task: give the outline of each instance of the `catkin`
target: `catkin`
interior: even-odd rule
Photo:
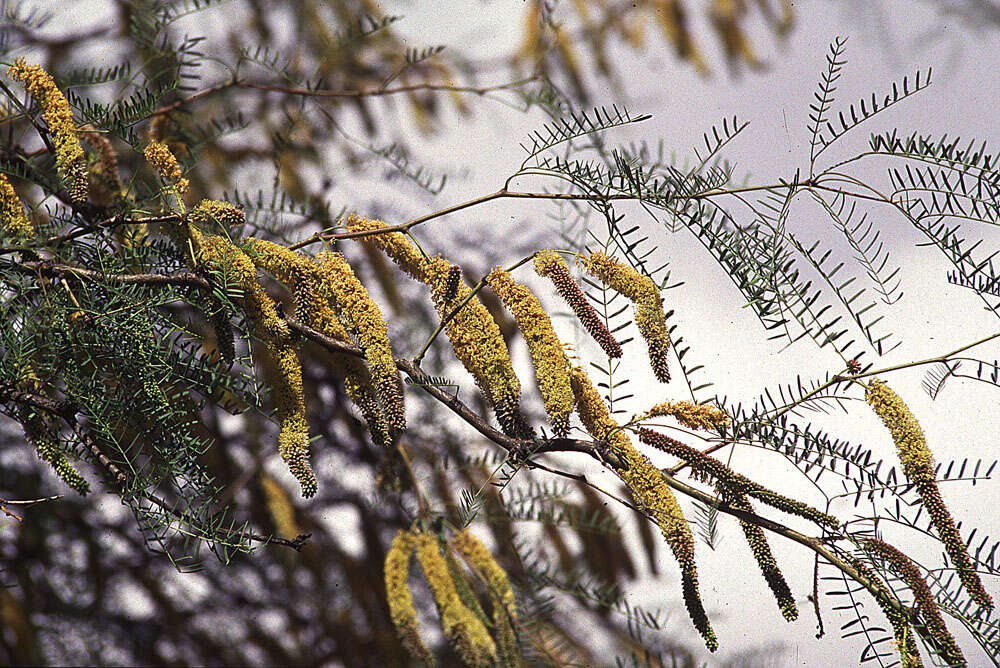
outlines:
[[[628,436],[611,417],[609,409],[581,367],[576,367],[571,372],[572,387],[575,395],[577,411],[584,426],[594,439],[608,441],[611,451],[623,462],[617,472],[632,492],[635,499],[648,510],[659,527],[681,568],[683,597],[690,617],[711,652],[718,648],[718,641],[709,621],[699,594],[694,538],[677,500],[658,469],[632,445]]]
[[[954,521],[941,496],[936,481],[934,460],[921,427],[905,403],[885,382],[875,379],[870,382],[866,390],[866,400],[889,430],[895,444],[906,477],[916,488],[948,555],[956,569],[960,580],[972,599],[985,609],[993,609],[993,601],[983,587]]]
[[[289,539],[295,538],[302,533],[295,518],[295,509],[285,489],[276,479],[264,473],[261,477],[261,488],[264,494],[266,504],[271,518],[278,533]]]
[[[151,140],[144,150],[144,156],[147,162],[156,170],[160,177],[172,184],[172,185],[180,195],[186,193],[189,187],[189,181],[182,176],[183,172],[176,158],[166,144],[157,140]]]
[[[40,415],[22,407],[18,412],[18,416],[23,426],[26,438],[35,448],[39,458],[49,464],[58,477],[71,488],[82,495],[88,494],[90,490],[89,483],[75,468],[58,444],[58,439],[51,428]]]
[[[528,288],[515,282],[509,273],[498,267],[488,275],[486,282],[512,313],[518,326],[524,337],[531,355],[538,385],[545,409],[556,437],[563,438],[568,434],[571,416],[575,403],[569,376],[569,364],[560,342],[552,326],[551,321],[538,300]]]
[[[894,636],[894,643],[900,656],[901,668],[922,668],[923,664],[917,647],[915,635],[908,616],[892,604],[894,597],[888,588],[879,580],[871,569],[863,562],[852,555],[846,553],[843,558],[862,576],[867,579],[875,590],[874,597],[893,628]]]
[[[565,262],[555,251],[545,250],[535,254],[534,267],[537,274],[550,279],[557,291],[570,307],[584,328],[610,358],[620,358],[623,354],[620,344],[615,339],[604,322],[598,315],[578,285],[573,279]]]
[[[667,416],[673,417],[688,428],[708,431],[725,429],[730,423],[729,415],[717,407],[706,404],[698,404],[686,401],[665,401],[654,406],[647,412],[635,418],[636,422],[654,417]]]
[[[409,567],[417,542],[414,533],[400,530],[396,535],[386,555],[384,572],[387,600],[391,618],[401,642],[411,654],[428,664],[434,664],[433,657],[420,638],[417,614],[409,587]]]
[[[465,663],[475,667],[492,667],[498,659],[496,644],[489,634],[483,622],[468,608],[462,602],[436,537],[430,534],[422,533],[417,536],[417,557],[427,580],[440,613],[444,633]]]
[[[25,238],[32,238],[34,234],[34,227],[26,215],[23,205],[5,174],[0,173],[0,229],[6,237],[12,237],[16,239]]]
[[[110,140],[102,133],[97,131],[90,126],[79,130],[79,137],[87,142],[97,153],[97,159],[91,168],[91,173],[94,187],[90,195],[105,206],[121,197],[123,188],[118,169],[118,162],[116,154]]]
[[[29,65],[21,58],[7,69],[8,76],[23,83],[27,91],[39,104],[55,149],[56,170],[68,188],[71,200],[77,204],[84,204],[87,200],[87,179],[85,154],[78,138],[71,108],[62,92],[58,89],[52,77],[40,65]]]
[[[670,381],[668,362],[670,339],[660,291],[651,278],[601,252],[595,252],[582,262],[586,271],[633,302],[636,323],[640,332],[647,344],[651,367],[657,379],[665,383]]]
[[[916,565],[908,557],[892,546],[878,539],[869,538],[862,540],[862,545],[867,552],[883,560],[892,571],[903,580],[914,596],[916,606],[936,649],[949,666],[967,666],[966,661],[956,641],[947,628],[942,618],[935,598]]]
[[[361,240],[381,250],[412,278],[429,286],[436,309],[441,319],[451,316],[444,330],[456,355],[471,375],[493,409],[504,432],[515,437],[526,438],[533,436],[520,411],[520,383],[513,369],[508,349],[498,326],[489,312],[479,299],[471,295],[471,288],[459,278],[457,288],[453,289],[456,275],[452,264],[440,257],[427,258],[399,232],[364,235]],[[375,232],[387,226],[381,221],[374,221],[351,215],[342,222],[353,232]]]

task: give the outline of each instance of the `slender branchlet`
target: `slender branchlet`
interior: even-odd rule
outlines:
[[[913,592],[916,607],[931,639],[936,649],[949,666],[966,666],[967,664],[957,643],[947,628],[941,615],[935,598],[916,564],[896,548],[876,538],[867,538],[862,541],[862,546],[869,554],[883,560],[886,564],[907,586]]]
[[[261,488],[264,494],[266,505],[279,535],[290,539],[294,538],[302,533],[295,518],[295,509],[285,488],[277,480],[264,473],[261,477]]]
[[[562,438],[568,434],[570,419],[575,403],[569,375],[569,364],[560,341],[552,326],[551,320],[534,294],[526,287],[515,282],[507,271],[497,267],[487,276],[486,282],[512,313],[530,351],[538,385],[550,423],[556,436]]]
[[[545,250],[535,254],[534,267],[537,274],[550,279],[557,291],[568,304],[584,328],[610,358],[620,358],[623,354],[621,347],[597,313],[571,275],[568,267],[559,254],[550,250]]]
[[[475,667],[489,667],[494,666],[498,658],[496,645],[482,621],[467,606],[463,604],[441,549],[437,537],[431,534],[423,533],[416,536],[417,546],[417,557],[427,580],[440,614],[444,633],[465,663]]]
[[[6,176],[0,172],[0,229],[5,237],[17,239],[34,238],[34,227],[25,213],[24,206]]]
[[[798,611],[794,598],[786,581],[774,558],[765,534],[762,528],[756,524],[741,519],[740,524],[752,553],[761,571],[764,578],[774,595],[782,615],[789,621],[795,620],[798,616]],[[718,484],[717,489],[728,505],[732,507],[752,514],[755,510],[744,493],[727,490],[723,485]]]
[[[445,330],[456,356],[472,376],[493,409],[503,431],[509,435],[525,438],[531,436],[530,430],[520,412],[520,383],[513,369],[508,348],[495,320],[479,299],[471,295],[472,289],[460,278],[454,291],[449,289],[449,283],[454,284],[456,275],[452,264],[440,257],[427,258],[400,232],[364,236],[363,241],[381,250],[412,278],[429,286],[436,309],[442,319],[449,318]],[[344,220],[344,224],[353,231],[370,231],[385,228],[385,222],[364,219],[353,215]]]
[[[7,69],[7,75],[23,83],[29,95],[38,102],[55,150],[55,159],[57,172],[66,185],[73,203],[84,204],[87,199],[87,180],[85,155],[77,134],[76,127],[71,109],[64,95],[57,87],[52,77],[40,65],[29,65],[22,57]]]
[[[385,584],[390,617],[405,648],[414,656],[430,665],[434,664],[433,657],[422,641],[419,632],[417,615],[409,585],[409,567],[417,542],[416,537],[412,532],[400,530],[396,535],[386,555],[384,570]]]
[[[118,169],[118,159],[111,142],[106,135],[90,127],[84,127],[79,132],[79,137],[87,142],[97,152],[97,159],[90,169],[91,183],[91,195],[94,200],[107,205],[121,197],[123,188]]]
[[[916,635],[907,616],[900,608],[892,604],[895,598],[891,592],[878,578],[868,565],[850,554],[845,554],[844,559],[851,566],[874,587],[876,591],[874,595],[877,602],[893,628],[895,645],[899,654],[902,668],[919,668],[923,667],[916,641]]]
[[[870,382],[866,391],[866,400],[890,431],[907,479],[914,484],[949,557],[956,569],[960,580],[972,599],[982,607],[989,610],[993,609],[993,601],[983,587],[969,556],[964,542],[942,498],[936,481],[934,458],[926,442],[925,436],[918,422],[901,398],[883,381],[876,379]]]
[[[841,525],[838,519],[804,503],[787,497],[771,490],[735,472],[720,461],[694,448],[663,434],[647,428],[638,428],[638,434],[642,442],[681,459],[685,462],[697,473],[711,478],[728,489],[761,501],[781,511],[802,517],[836,529]]]
[[[343,311],[365,354],[386,419],[391,428],[400,433],[406,427],[403,401],[398,381],[398,374],[388,336],[387,324],[379,308],[356,276],[344,257],[338,253],[321,253],[318,258],[323,285],[329,290],[338,309]]]
[[[646,508],[658,525],[681,568],[683,597],[690,616],[710,651],[718,649],[718,641],[705,612],[698,589],[694,538],[680,506],[662,474],[646,457],[634,448],[628,436],[613,419],[607,406],[581,366],[571,370],[571,379],[578,413],[584,426],[593,438],[608,442],[610,449],[620,462],[616,472],[630,489],[635,499]]]
[[[180,195],[186,193],[190,185],[188,179],[184,178],[182,170],[175,156],[166,144],[157,140],[151,140],[144,150],[144,156],[147,162],[156,170],[160,177],[171,184]]]
[[[302,381],[301,366],[286,323],[278,314],[276,306],[257,280],[256,267],[248,255],[226,238],[216,235],[205,237],[194,227],[189,227],[190,238],[196,250],[198,261],[209,269],[224,274],[229,282],[239,285],[244,295],[243,299],[248,316],[254,327],[254,331],[264,344],[263,348],[274,367],[276,375],[273,391],[277,417],[280,423],[279,442],[279,453],[301,485],[303,495],[309,497],[315,494],[317,487],[316,480],[308,461],[309,438]]]
[[[651,278],[601,252],[596,252],[582,261],[585,270],[611,288],[628,298],[634,305],[635,320],[641,334],[647,343],[651,367],[657,379],[665,383],[670,381],[668,362],[670,339],[660,291]]]
[[[655,417],[669,416],[674,418],[684,426],[705,431],[724,430],[730,423],[730,417],[725,411],[709,404],[699,404],[686,401],[666,401],[655,405],[648,411],[634,418],[636,422]]]

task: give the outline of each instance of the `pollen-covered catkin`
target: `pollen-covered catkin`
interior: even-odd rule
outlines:
[[[647,344],[651,367],[657,379],[665,383],[670,381],[668,362],[670,339],[660,291],[651,278],[601,252],[595,252],[582,262],[586,271],[633,302],[636,323],[640,332]]]
[[[569,375],[569,364],[560,342],[552,326],[551,321],[536,297],[528,288],[515,282],[508,272],[496,266],[485,281],[512,313],[529,349],[543,403],[555,435],[562,439],[568,434],[570,419],[574,406],[574,398]]]
[[[55,158],[57,172],[67,186],[73,203],[82,204],[87,200],[87,180],[85,155],[77,134],[76,127],[71,109],[64,95],[57,87],[52,77],[40,65],[29,65],[22,57],[7,69],[7,75],[23,83],[29,95],[39,103],[50,136],[55,149]]]
[[[427,258],[400,232],[365,235],[363,241],[381,250],[412,278],[429,286],[436,309],[441,319],[451,316],[444,329],[456,356],[471,375],[493,409],[504,432],[515,437],[527,438],[531,436],[530,430],[520,412],[520,383],[513,369],[508,349],[498,326],[492,316],[479,299],[471,295],[471,289],[461,278],[454,287],[456,273],[451,263],[441,257]],[[385,222],[369,220],[352,215],[342,221],[353,232],[375,232],[386,227]]]
[[[868,581],[875,590],[874,597],[893,628],[895,645],[899,654],[901,668],[922,668],[923,664],[917,646],[915,633],[906,614],[892,604],[894,596],[866,564],[852,555],[846,553],[843,558],[863,577]]]
[[[53,470],[62,481],[81,495],[89,494],[90,488],[89,483],[76,469],[59,446],[57,437],[41,416],[26,409],[20,409],[17,414],[23,426],[26,438],[35,448],[39,458],[51,466]]]
[[[427,580],[440,613],[444,633],[465,663],[475,667],[489,667],[494,665],[498,658],[496,645],[483,623],[461,600],[445,559],[441,553],[439,542],[434,535],[423,533],[417,536],[417,557]]]
[[[434,664],[433,657],[420,638],[417,614],[409,587],[409,567],[417,542],[414,533],[401,530],[395,536],[386,555],[384,574],[387,598],[390,616],[401,642],[412,655],[428,664]]]
[[[709,431],[723,429],[731,422],[728,414],[717,407],[706,404],[699,404],[686,401],[665,401],[654,406],[648,411],[637,417],[637,421],[645,420],[654,417],[668,416],[673,417],[684,426],[694,429]]]
[[[156,170],[160,177],[172,184],[172,185],[180,195],[186,193],[189,187],[189,180],[182,177],[183,173],[175,156],[166,144],[157,140],[151,140],[144,150],[144,156],[147,162]]]
[[[575,367],[570,373],[578,413],[584,426],[593,438],[608,442],[610,449],[622,462],[617,472],[632,492],[635,499],[649,511],[681,567],[683,596],[689,615],[711,652],[718,648],[718,641],[705,612],[698,589],[694,538],[677,500],[658,469],[632,445],[628,436],[611,417],[609,409],[581,367]]]
[[[290,539],[294,538],[302,533],[295,519],[295,509],[285,488],[276,480],[268,474],[262,474],[260,482],[266,504],[273,523],[279,534]]]
[[[934,460],[921,427],[902,399],[883,381],[876,379],[870,382],[866,390],[866,400],[889,430],[895,444],[904,471],[908,480],[914,484],[949,557],[956,569],[960,580],[972,599],[982,607],[989,610],[993,609],[993,601],[985,590],[972,563],[963,540],[942,498],[936,481]]]
[[[0,229],[5,237],[18,239],[34,237],[34,227],[26,215],[23,204],[5,175],[0,172]]]
[[[584,328],[610,358],[621,358],[623,353],[621,347],[592,306],[581,289],[573,279],[565,262],[557,253],[551,250],[545,250],[536,254],[534,261],[534,269],[539,276],[549,277],[557,291],[570,307]]]
[[[237,206],[226,201],[203,199],[197,206],[192,209],[188,215],[189,220],[202,226],[206,229],[212,229],[218,227],[229,230],[246,222],[243,210]]]
[[[914,596],[916,606],[931,638],[942,658],[951,666],[963,666],[967,665],[959,646],[947,628],[941,615],[935,598],[917,566],[909,558],[894,547],[878,539],[867,538],[862,541],[863,548],[874,556],[882,559],[891,570],[902,579]]]

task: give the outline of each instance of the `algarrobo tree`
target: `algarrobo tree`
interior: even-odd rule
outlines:
[[[900,299],[900,285],[876,229],[858,216],[857,203],[881,204],[924,234],[956,266],[950,281],[974,290],[995,314],[993,269],[947,221],[960,218],[995,224],[996,159],[977,145],[890,133],[873,134],[866,152],[824,167],[825,149],[862,122],[929,85],[929,71],[834,115],[834,92],[844,61],[844,41],[833,43],[809,120],[813,139],[807,168],[782,183],[738,186],[721,153],[746,125],[727,121],[709,133],[693,167],[679,168],[643,146],[610,147],[604,134],[648,118],[619,108],[578,111],[541,71],[515,84],[476,88],[424,81],[391,87],[393,79],[428,70],[439,48],[411,54],[375,88],[333,90],[314,81],[275,83],[240,70],[252,62],[291,78],[272,53],[243,51],[223,81],[180,92],[178,85],[204,56],[194,39],[168,40],[180,9],[167,5],[133,9],[133,34],[145,33],[145,80],[133,98],[105,104],[72,92],[82,79],[89,87],[133,75],[127,67],[72,73],[60,81],[24,58],[8,60],[2,88],[8,102],[0,187],[0,272],[4,293],[0,338],[0,405],[65,484],[85,495],[98,477],[135,513],[148,545],[183,564],[205,543],[226,562],[262,543],[303,550],[309,546],[285,489],[272,476],[258,476],[276,537],[239,522],[238,486],[221,489],[211,459],[226,439],[205,437],[204,414],[254,411],[277,422],[276,449],[308,499],[323,490],[311,461],[325,439],[308,412],[324,396],[308,383],[309,359],[330,372],[324,379],[349,399],[367,427],[358,460],[378,465],[384,504],[395,506],[369,540],[383,542],[383,614],[410,655],[428,662],[456,655],[470,666],[560,661],[553,604],[540,593],[560,586],[626,616],[634,648],[663,649],[638,627],[660,625],[656,617],[625,604],[616,588],[565,577],[574,565],[558,526],[600,528],[602,495],[612,497],[642,516],[644,548],[655,558],[648,522],[658,527],[680,570],[684,605],[709,651],[720,646],[699,590],[695,535],[679,498],[699,502],[709,534],[720,513],[736,516],[781,614],[791,622],[801,613],[769,545],[769,533],[793,539],[846,580],[851,610],[868,639],[862,659],[917,667],[930,654],[954,666],[966,661],[941,613],[958,621],[989,657],[997,657],[1000,637],[982,574],[995,575],[995,543],[971,545],[967,522],[959,529],[938,492],[938,480],[990,477],[994,464],[940,470],[914,415],[884,380],[899,369],[928,364],[933,394],[995,333],[930,359],[888,366],[861,360],[891,350],[865,291],[853,292],[821,245],[807,245],[786,228],[793,199],[807,197],[819,204],[855,253],[864,278],[886,306]],[[497,191],[395,225],[358,211],[336,216],[308,195],[294,158],[294,129],[313,129],[305,102],[341,97],[360,99],[435,90],[458,94],[518,90],[524,103],[541,105],[554,119],[528,138],[524,163]],[[806,337],[837,352],[844,364],[823,377],[763,394],[749,407],[705,394],[664,303],[666,275],[645,250],[657,244],[618,210],[636,201],[669,227],[690,230],[732,279],[766,329],[791,342]],[[249,91],[295,100],[274,143],[276,167],[295,195],[269,204],[323,226],[312,233],[246,215],[266,208],[262,197],[210,192],[196,155],[222,160],[233,151],[186,112],[211,96]],[[577,217],[556,249],[541,247],[469,279],[461,264],[424,250],[426,222],[503,198],[576,204]],[[816,483],[824,470],[857,488],[849,494],[828,493],[822,508],[761,485],[713,454],[730,445],[771,448]],[[883,472],[877,455],[794,419],[802,408],[863,398],[887,427],[902,469]],[[482,464],[461,450],[470,428],[502,451],[502,459],[455,504],[444,453]],[[646,358],[652,376],[680,395],[625,416],[618,359]],[[880,520],[901,523],[943,544],[954,579],[915,561],[878,532]],[[422,339],[393,338],[383,308],[423,303],[428,289],[435,314]],[[514,520],[541,521],[559,565],[512,541]],[[564,302],[594,344],[576,353],[562,342],[549,316]],[[890,195],[848,171],[872,155],[911,166],[890,171]],[[399,146],[371,150],[427,191],[441,188]],[[515,330],[527,344],[541,405],[522,385],[509,351]],[[369,18],[343,42],[361,67],[361,44],[380,39],[392,21]],[[586,458],[614,473],[625,487],[622,495],[594,484],[571,463]],[[566,513],[565,493],[539,481],[517,489],[528,478],[575,480],[586,502],[582,513]],[[917,508],[863,516],[849,506],[879,495]],[[431,598],[449,648],[431,651],[420,628],[432,620]],[[533,20],[552,30],[552,46],[570,63],[568,39],[536,5]],[[457,439],[445,423],[414,425],[414,414],[451,414],[465,424]],[[486,547],[470,526],[479,518],[492,527],[498,548],[519,548],[513,556]],[[437,376],[456,362],[476,384],[475,400],[459,389],[466,378]],[[613,585],[632,566],[587,566]],[[859,596],[878,603],[889,630],[860,611]],[[677,460],[670,469],[658,469],[647,455],[655,448]],[[585,551],[630,551],[615,541],[585,545]],[[980,362],[972,377],[995,384],[995,369]],[[551,189],[518,189],[532,177],[548,177]],[[221,134],[246,122],[232,118],[213,125]],[[372,634],[388,657],[396,638]],[[815,272],[827,285],[814,289],[804,272]],[[423,470],[434,471],[435,490],[426,489]],[[424,577],[409,571],[415,555]],[[529,31],[531,50],[544,41]]]

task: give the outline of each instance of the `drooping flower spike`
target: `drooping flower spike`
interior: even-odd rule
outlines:
[[[416,536],[409,531],[400,530],[396,535],[386,555],[384,570],[385,585],[390,616],[401,642],[411,654],[429,665],[434,665],[433,657],[422,641],[419,632],[417,612],[415,608],[409,584],[409,573],[410,563],[417,544]]]
[[[5,174],[0,173],[0,230],[6,238],[27,239],[34,237],[34,227],[26,215],[23,205]]]
[[[909,619],[900,609],[893,604],[895,598],[891,591],[880,581],[872,570],[864,562],[852,555],[846,553],[843,559],[868,581],[875,590],[874,597],[893,628],[895,644],[900,657],[900,664],[902,668],[922,668],[923,664],[916,642],[916,636]]]

